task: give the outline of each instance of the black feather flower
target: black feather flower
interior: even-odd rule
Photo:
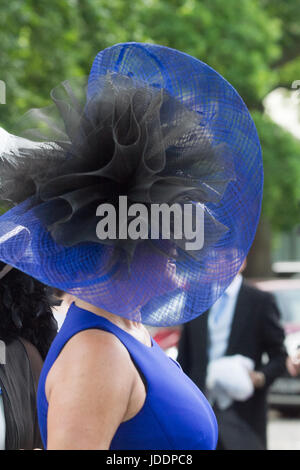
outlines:
[[[115,240],[100,240],[95,229],[100,218],[95,214],[99,204],[112,203],[118,215],[119,196],[127,196],[128,204],[142,203],[150,210],[151,204],[200,203],[205,207],[205,223],[211,226],[205,244],[212,244],[228,229],[214,219],[207,207],[208,203],[218,204],[229,181],[235,177],[226,149],[214,145],[208,124],[202,121],[201,115],[190,110],[160,87],[153,87],[118,74],[109,73],[99,78],[95,93],[87,99],[85,92],[83,97],[66,81],[52,91],[51,95],[58,112],[58,118],[53,107],[45,110],[31,110],[22,121],[28,129],[33,119],[35,124],[25,135],[30,141],[20,140],[11,148],[1,154],[0,197],[16,204],[33,195],[38,215],[57,243],[66,246],[72,246],[82,242],[108,243],[125,250],[130,259],[140,240],[122,239],[117,236]],[[176,240],[171,226],[171,240],[182,250],[184,240]],[[152,222],[149,218],[149,232]]]

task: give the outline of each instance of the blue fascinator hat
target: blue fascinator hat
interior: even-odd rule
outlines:
[[[36,278],[46,284],[60,289],[114,314],[155,326],[175,325],[191,320],[209,308],[222,294],[237,274],[253,241],[261,209],[263,174],[261,148],[255,126],[245,104],[234,88],[220,75],[205,63],[184,53],[159,45],[136,43],[116,44],[98,53],[86,80],[65,81],[50,93],[54,106],[39,110],[30,110],[21,121],[23,128],[16,137],[0,129],[0,199],[10,204],[9,210],[0,217],[0,260]]]

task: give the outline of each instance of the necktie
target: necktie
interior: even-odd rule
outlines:
[[[228,295],[225,291],[222,296],[219,298],[217,302],[213,308],[213,319],[214,323],[217,323],[220,319],[222,315],[226,308],[228,299]]]

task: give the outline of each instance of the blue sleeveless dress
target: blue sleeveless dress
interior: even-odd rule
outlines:
[[[110,450],[214,450],[217,443],[217,425],[215,416],[207,400],[198,388],[183,372],[177,362],[170,359],[152,338],[152,347],[148,347],[108,320],[78,307],[73,303],[70,307],[63,325],[51,346],[42,370],[38,390],[38,415],[41,434],[45,449],[47,444],[47,417],[48,405],[45,393],[45,382],[49,371],[64,346],[71,337],[82,330],[91,329],[100,329],[114,334],[121,341],[128,351],[134,364],[146,383],[146,397],[144,405],[137,415],[125,422],[121,423],[111,443]]]

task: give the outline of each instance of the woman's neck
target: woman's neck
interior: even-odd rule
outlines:
[[[83,309],[107,319],[121,328],[126,330],[135,329],[142,327],[142,325],[140,322],[131,320],[109,312],[99,307],[93,305],[78,298],[75,298],[75,305]]]

